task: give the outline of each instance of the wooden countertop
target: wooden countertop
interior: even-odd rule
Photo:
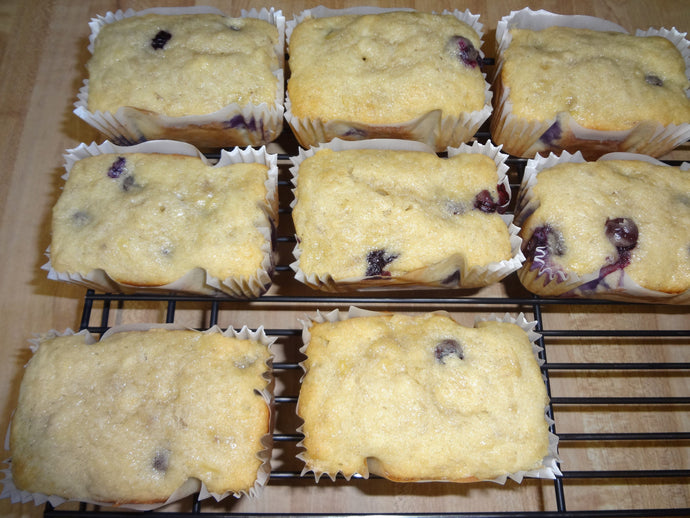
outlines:
[[[0,94],[3,123],[0,127],[0,203],[2,219],[0,230],[0,345],[2,358],[0,382],[1,430],[6,430],[17,396],[23,368],[30,356],[27,339],[39,331],[78,329],[85,290],[48,280],[41,268],[50,239],[50,211],[60,192],[64,150],[83,142],[102,141],[103,137],[71,113],[76,94],[84,78],[90,20],[94,15],[131,7],[137,10],[158,5],[189,5],[195,2],[6,0],[0,3]],[[309,480],[296,484],[273,479],[260,499],[222,502],[212,510],[252,512],[375,512],[379,513],[524,510],[556,510],[553,482],[532,481],[494,485],[394,484],[379,480],[336,483]],[[689,478],[584,478],[567,485],[568,510],[690,507]],[[671,442],[658,440],[641,442],[629,441],[607,445],[573,441],[562,447],[563,467],[573,471],[647,469],[690,469],[690,445],[687,440]],[[689,330],[688,307],[570,305],[547,307],[543,318],[554,329]],[[584,338],[553,338],[549,361],[690,362],[689,338],[610,338],[597,336]],[[556,421],[560,432],[689,432],[690,428],[687,405],[648,408],[617,406],[603,410],[583,403],[564,409]],[[674,26],[682,31],[690,31],[690,6],[686,0],[580,0],[531,1],[529,6],[567,14],[590,14],[614,21],[629,30]],[[626,374],[619,372],[557,372],[550,382],[561,395],[690,397],[690,378],[682,371]],[[357,2],[362,5],[404,6],[426,11],[460,8],[479,14],[487,32],[484,50],[491,56],[496,22],[512,10],[524,7],[524,0],[469,0],[461,5],[440,0]],[[288,308],[246,305],[221,307],[220,325],[295,326],[294,318],[318,306]],[[271,6],[282,9],[287,18],[315,4],[284,0],[269,4],[225,1],[197,2],[218,7],[235,16],[244,8]],[[113,311],[116,321],[158,319],[163,311],[154,303],[142,303]],[[31,504],[12,504],[6,499],[0,501],[0,516],[39,516],[44,510]],[[178,307],[179,319],[197,326],[202,323],[192,302]],[[469,307],[457,311],[459,321],[471,324],[475,314],[495,309]],[[690,147],[686,145],[666,158],[690,160]],[[325,1],[324,6],[345,7],[345,2]],[[512,289],[501,285],[499,297]],[[509,305],[496,311],[514,311]]]

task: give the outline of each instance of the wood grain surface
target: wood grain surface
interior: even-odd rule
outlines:
[[[0,406],[0,430],[6,430],[17,398],[23,367],[31,355],[27,341],[34,333],[79,327],[85,289],[49,281],[41,268],[50,239],[50,211],[60,192],[64,151],[83,142],[102,142],[103,136],[72,114],[76,94],[84,78],[90,18],[117,9],[188,5],[195,2],[2,0],[0,4],[0,101],[3,107],[0,128],[0,291]],[[522,483],[457,485],[436,483],[420,484],[394,484],[383,480],[319,481],[273,479],[258,499],[229,499],[215,505],[204,505],[204,510],[231,512],[358,513],[556,511],[553,481],[526,480]],[[565,490],[569,509],[628,509],[690,507],[690,479],[674,477],[588,478],[568,480]],[[573,441],[561,444],[562,466],[568,471],[690,469],[690,441]],[[688,405],[601,405],[581,403],[556,406],[559,433],[689,432]],[[548,362],[690,362],[690,340],[686,337],[593,337],[548,336]],[[685,370],[664,371],[558,370],[551,374],[552,390],[560,396],[690,397],[690,378]],[[690,329],[689,307],[574,304],[546,306],[542,319],[553,330],[645,330]],[[629,30],[674,26],[681,31],[690,31],[690,4],[685,0],[547,0],[530,2],[530,6],[564,14],[590,14],[616,22]],[[485,54],[492,56],[496,23],[501,17],[525,6],[524,0],[469,0],[461,4],[441,0],[344,2],[337,0],[322,3],[330,7],[369,5],[416,8],[427,12],[458,8],[480,14],[485,28]],[[220,306],[218,325],[294,328],[303,314],[344,305],[227,303]],[[159,303],[142,301],[114,307],[107,319],[108,326],[124,321],[164,321],[166,308]],[[269,4],[228,0],[197,3],[217,6],[233,16],[250,7],[277,7],[288,17],[317,4],[284,0]],[[463,324],[471,325],[475,316],[491,312],[530,312],[532,307],[509,304],[498,307],[471,306],[435,307],[430,309],[448,309]],[[178,304],[174,321],[198,327],[208,326],[209,306],[185,302]],[[300,470],[294,459],[296,445],[290,442],[277,445],[274,468],[278,470]],[[0,516],[41,516],[43,506],[16,503],[0,500]],[[513,280],[471,294],[475,296],[510,296],[521,291]],[[297,425],[287,406],[278,417],[278,430],[290,431]],[[283,276],[270,293],[305,292]],[[278,384],[288,393],[296,394],[294,373],[278,374]],[[276,350],[278,355],[296,362],[292,339]],[[687,144],[665,158],[690,160],[690,148]],[[404,305],[404,311],[427,310],[426,306]],[[272,151],[290,151],[274,143]],[[97,305],[95,323],[101,310]]]

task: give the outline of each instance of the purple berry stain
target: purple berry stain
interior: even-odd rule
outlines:
[[[120,156],[116,159],[110,167],[107,173],[108,177],[113,178],[119,178],[125,170],[126,163],[126,159]]]
[[[614,261],[601,267],[597,278],[578,287],[579,291],[583,293],[594,292],[600,284],[605,284],[605,278],[618,270],[622,270],[630,264],[631,258],[631,252],[637,245],[639,234],[638,228],[634,221],[630,218],[607,218],[604,227],[604,231],[607,238],[616,248],[618,255]]]
[[[344,137],[348,137],[356,139],[366,139],[367,135],[366,130],[359,128],[351,127],[346,130],[342,135]]]
[[[471,68],[474,68],[481,65],[482,61],[481,55],[478,49],[476,49],[470,40],[462,36],[453,36],[450,41],[449,45],[452,51],[463,64]]]
[[[561,139],[562,135],[562,129],[558,121],[556,121],[541,135],[539,140],[543,142],[548,145],[554,145],[557,141]]]
[[[506,187],[505,184],[497,184],[498,198],[498,202],[496,210],[500,213],[504,213],[510,201],[510,196]]]
[[[618,254],[616,261],[601,268],[600,273],[600,279],[619,269],[622,269],[629,265],[631,258],[630,253],[636,246],[638,241],[639,233],[637,226],[631,218],[608,218],[605,224],[605,233],[610,242],[616,247]]]
[[[389,254],[384,250],[373,250],[367,254],[367,266],[366,275],[367,277],[376,276],[391,276],[390,272],[385,271],[384,268],[399,256],[395,254]]]
[[[151,41],[151,45],[153,49],[158,50],[162,49],[166,46],[167,42],[171,39],[172,35],[168,32],[164,30],[160,30]]]
[[[524,253],[527,258],[534,259],[538,248],[542,248],[549,254],[560,256],[564,254],[566,249],[562,234],[548,224],[536,228],[524,248]]]
[[[234,116],[229,120],[224,122],[224,128],[244,130],[254,132],[259,129],[255,117],[250,117],[249,119],[245,119],[243,115],[239,114]]]
[[[455,270],[454,272],[441,281],[441,284],[448,286],[457,285],[459,284],[461,276],[461,272],[459,270]]]
[[[461,346],[455,339],[444,339],[435,346],[434,355],[437,362],[444,365],[447,357],[453,355],[461,360],[464,359],[464,354]]]

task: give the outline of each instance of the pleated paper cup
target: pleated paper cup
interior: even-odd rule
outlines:
[[[103,154],[115,154],[122,156],[132,153],[149,153],[190,156],[199,158],[205,164],[217,167],[241,163],[258,163],[268,167],[268,177],[265,183],[267,194],[261,206],[267,217],[267,225],[257,227],[257,231],[264,237],[261,249],[263,258],[255,273],[250,276],[233,276],[223,279],[213,276],[205,269],[200,267],[192,269],[176,280],[166,284],[151,283],[147,285],[133,284],[114,279],[108,272],[99,268],[87,272],[69,271],[57,271],[53,266],[50,259],[50,248],[45,252],[49,260],[42,268],[47,271],[49,279],[78,284],[92,289],[113,292],[131,293],[145,291],[187,293],[205,295],[228,295],[240,298],[250,298],[260,296],[270,288],[275,267],[275,251],[273,247],[278,218],[278,205],[277,182],[278,173],[277,156],[267,152],[265,147],[258,149],[250,148],[242,149],[222,150],[218,161],[214,165],[196,148],[189,144],[171,141],[151,141],[132,146],[120,146],[107,141],[100,144],[81,144],[75,148],[67,150],[64,156],[66,172],[62,179],[67,180],[71,169],[78,160]]]
[[[280,10],[262,8],[242,11],[241,17],[261,19],[277,27],[279,37],[274,49],[279,65],[273,72],[276,83],[276,95],[273,103],[249,104],[243,105],[233,103],[215,112],[206,114],[190,114],[183,116],[171,116],[129,106],[122,106],[115,112],[90,111],[88,107],[89,89],[89,80],[85,79],[74,106],[74,113],[90,125],[100,131],[112,142],[122,145],[130,145],[149,140],[176,140],[190,143],[205,151],[238,146],[263,146],[276,139],[282,133],[284,113],[284,50],[285,18]],[[110,12],[92,19],[89,25],[91,29],[89,51],[93,52],[95,39],[103,26],[129,17],[150,14],[177,15],[184,14],[226,14],[216,8],[200,6],[173,8],[153,8],[140,11],[131,10]]]
[[[444,117],[440,109],[421,114],[415,119],[393,123],[377,124],[354,120],[340,119],[326,119],[311,117],[298,117],[293,114],[289,93],[285,96],[285,117],[301,146],[305,148],[328,142],[334,139],[348,140],[399,139],[421,142],[440,152],[446,149],[470,141],[481,126],[492,114],[492,91],[484,73],[484,106],[479,110]],[[297,24],[308,18],[317,18],[344,15],[362,15],[377,14],[395,11],[415,11],[407,8],[355,7],[344,9],[330,9],[320,6],[302,12],[286,23],[286,36],[288,44],[292,33]],[[458,10],[446,11],[440,13],[452,15],[471,26],[481,39],[483,35],[483,26],[479,21],[479,15],[474,15],[468,9],[462,12]]]
[[[493,81],[494,97],[494,112],[491,124],[492,139],[503,146],[504,151],[512,155],[529,158],[542,154],[580,151],[586,159],[593,160],[609,152],[628,152],[658,157],[663,155],[690,139],[690,120],[686,123],[665,125],[653,120],[641,120],[629,129],[617,131],[607,131],[588,128],[579,124],[566,112],[562,112],[547,120],[537,121],[524,118],[514,114],[509,87],[502,84],[501,75],[504,60],[503,54],[512,41],[511,29],[541,30],[553,26],[557,26],[626,33],[621,26],[596,17],[580,15],[558,15],[544,10],[534,11],[528,8],[514,11],[500,20],[496,29],[497,59]],[[678,49],[686,62],[686,74],[690,79],[690,41],[676,29],[650,29],[644,31],[638,30],[635,35],[641,37],[660,36],[666,38]]]

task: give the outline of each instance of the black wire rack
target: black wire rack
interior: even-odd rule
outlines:
[[[490,313],[522,313],[536,324],[544,361],[543,371],[549,394],[553,433],[558,434],[562,475],[553,480],[526,480],[501,486],[489,483],[470,484],[491,495],[480,509],[473,505],[473,489],[464,484],[398,484],[381,479],[322,480],[316,483],[312,475],[301,476],[301,462],[295,458],[300,438],[295,410],[299,387],[301,326],[295,319],[284,326],[264,327],[266,334],[276,337],[274,371],[277,379],[275,448],[271,478],[257,499],[272,499],[271,487],[310,499],[315,489],[326,496],[347,487],[366,500],[370,514],[392,516],[551,517],[627,517],[690,516],[690,307],[600,301],[539,298],[523,290],[513,273],[496,292],[420,291],[371,292],[336,295],[312,291],[294,280],[290,266],[294,235],[290,215],[289,154],[279,153],[280,218],[277,243],[279,258],[271,291],[254,300],[169,294],[124,295],[86,291],[80,327],[98,334],[144,310],[155,314],[160,322],[192,321],[197,328],[263,326],[252,315],[306,313],[353,306],[400,311],[444,310],[465,319]],[[269,505],[238,505],[231,497],[218,503],[191,497],[169,508],[162,508],[155,513],[173,517],[203,514],[209,516],[362,516],[362,510],[352,511],[344,504],[315,508],[307,506],[302,513],[286,514],[278,500]],[[83,504],[46,505],[44,516],[110,517],[131,515],[123,510]],[[422,509],[388,507],[388,501],[403,492],[423,501]],[[526,160],[509,158],[512,191],[518,188]],[[438,498],[452,498],[458,493],[458,509],[434,511]],[[605,315],[611,327],[588,326],[588,314]],[[597,351],[604,347],[617,352],[620,361],[599,361]],[[645,387],[652,378],[660,378],[666,390],[646,392]],[[572,415],[585,415],[586,427],[572,426]],[[593,462],[568,463],[571,451]],[[653,508],[636,501],[636,494],[647,495],[645,502],[655,502]],[[493,492],[505,503],[492,505]],[[640,325],[628,328],[631,314]],[[654,498],[661,489],[672,497]],[[662,414],[661,424],[649,416]],[[538,495],[525,504],[527,493]],[[609,383],[615,388],[610,396],[606,391]],[[647,319],[665,324],[646,325]]]

